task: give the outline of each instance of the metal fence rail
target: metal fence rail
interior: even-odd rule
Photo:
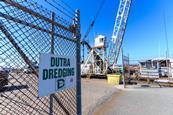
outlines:
[[[77,88],[65,90],[59,93],[53,95],[52,100],[48,97],[38,97],[38,71],[39,57],[40,53],[53,53],[59,55],[77,56],[77,65],[79,65],[80,59],[80,43],[79,41],[80,37],[80,33],[79,12],[71,19],[65,20],[64,17],[57,16],[52,12],[46,9],[34,2],[29,1],[25,0],[0,0],[0,72],[4,72],[8,73],[8,85],[3,85],[4,80],[0,80],[0,114],[21,114],[53,114],[57,115],[72,114],[80,114],[80,100],[80,79],[78,79]],[[80,75],[80,68],[77,72],[78,75]],[[4,79],[1,75],[0,78]]]

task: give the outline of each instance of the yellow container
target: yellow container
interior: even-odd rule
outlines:
[[[121,75],[112,74],[108,74],[107,76],[108,80],[108,84],[115,85],[119,85],[120,81],[120,79]]]

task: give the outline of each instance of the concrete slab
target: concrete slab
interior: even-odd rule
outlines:
[[[90,115],[94,110],[94,109],[103,103],[107,100],[115,93],[119,92],[121,90],[118,90],[115,86],[111,85],[110,86],[107,82],[107,80],[103,79],[82,79],[82,111],[83,115]]]

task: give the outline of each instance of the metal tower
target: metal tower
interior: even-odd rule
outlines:
[[[124,34],[126,27],[127,22],[130,9],[132,0],[120,0],[119,8],[117,14],[114,26],[114,28],[112,36],[112,42],[110,42],[110,47],[108,57],[108,62],[109,66],[111,66],[117,63],[118,58],[120,51],[124,35]]]

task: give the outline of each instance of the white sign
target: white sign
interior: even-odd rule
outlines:
[[[61,56],[50,54],[42,54],[40,55],[39,70],[39,82],[38,95],[41,96],[47,96],[56,92],[62,91],[62,90],[75,87],[76,85],[76,58],[73,56],[67,57],[69,56]]]

